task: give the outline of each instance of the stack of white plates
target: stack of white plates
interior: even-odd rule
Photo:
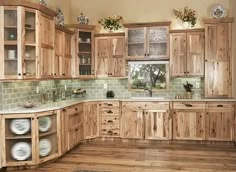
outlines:
[[[39,120],[39,131],[41,132],[45,132],[49,131],[52,125],[52,122],[50,117],[46,116],[47,117],[40,117]]]
[[[39,155],[42,157],[48,156],[50,153],[52,148],[51,143],[49,139],[41,139],[39,142]]]
[[[11,154],[14,159],[19,161],[23,161],[28,159],[31,155],[31,145],[29,143],[23,142],[19,142],[15,144],[14,144],[11,150]]]
[[[21,135],[25,134],[29,131],[31,127],[30,123],[30,119],[15,119],[11,121],[10,125],[10,129],[14,134]]]

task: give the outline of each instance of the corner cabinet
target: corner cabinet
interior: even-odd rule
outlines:
[[[233,18],[225,18],[223,19],[214,19],[204,20],[205,26],[205,49],[206,53],[205,64],[205,97],[231,97],[232,95],[232,57],[232,32]]]
[[[96,26],[92,25],[74,24],[70,24],[66,27],[72,30],[76,33],[75,36],[72,41],[74,45],[75,46],[71,48],[74,49],[72,56],[75,56],[72,61],[73,67],[72,72],[72,76],[75,78],[85,78],[83,79],[90,78],[94,78],[95,76],[95,69],[94,50],[94,33],[96,30]]]
[[[24,3],[24,5],[22,1],[17,2],[15,7],[13,2],[4,0],[0,1],[0,51],[1,55],[0,60],[0,79],[34,79],[39,78],[52,77],[52,59],[54,55],[54,17],[57,13],[47,8],[41,8],[41,5],[28,2]],[[43,66],[46,64],[46,67]]]
[[[134,23],[124,24],[125,30],[126,39],[125,54],[127,60],[141,60],[162,59],[169,59],[169,29],[171,22],[155,22],[151,23]]]
[[[188,30],[171,30],[170,33],[170,75],[173,76],[204,76],[204,29],[190,29]]]
[[[124,48],[125,40],[124,33],[114,33],[112,34],[96,34],[95,37],[95,73],[97,77],[124,77],[125,75],[125,65],[124,52],[125,46]]]

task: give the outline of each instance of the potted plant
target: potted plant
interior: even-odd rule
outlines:
[[[189,83],[188,82],[187,80],[186,84],[183,84],[184,89],[185,87],[186,93],[186,98],[191,99],[192,97],[192,91],[193,85]]]
[[[102,25],[104,28],[104,29],[108,29],[110,31],[114,31],[119,29],[120,27],[121,29],[121,25],[120,23],[122,19],[122,17],[120,16],[112,15],[114,16],[109,16],[102,19],[97,22]]]
[[[189,9],[188,6],[185,6],[183,11],[177,10],[174,9],[173,12],[177,19],[180,19],[185,25],[187,24],[192,27],[194,27],[196,23],[196,11],[192,9]]]

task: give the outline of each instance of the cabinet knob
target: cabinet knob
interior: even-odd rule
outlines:
[[[204,61],[207,62],[207,60]]]
[[[21,76],[21,73],[18,73],[18,76]]]
[[[58,74],[54,73],[55,76]]]
[[[216,106],[218,107],[224,107],[224,106],[220,104],[218,105]]]
[[[27,73],[23,73],[24,77],[26,74]]]
[[[113,113],[113,111],[109,110],[108,109],[107,113]]]
[[[78,109],[79,108],[75,108],[76,112]]]
[[[113,121],[111,120],[106,121],[109,123],[113,123]]]
[[[192,105],[190,104],[185,104],[186,107],[192,107]]]
[[[67,111],[65,110],[67,109],[62,109],[63,112]]]
[[[149,56],[149,54],[146,55]]]

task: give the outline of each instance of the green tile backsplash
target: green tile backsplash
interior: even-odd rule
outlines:
[[[31,100],[40,103],[41,101],[41,93],[45,92],[48,96],[49,101],[52,101],[52,94],[53,90],[63,90],[65,84],[67,88],[67,97],[71,97],[71,90],[75,88],[84,88],[87,92],[87,97],[98,98],[105,98],[106,92],[108,90],[113,90],[116,98],[127,98],[133,96],[139,97],[140,96],[147,96],[150,94],[146,91],[135,91],[129,90],[128,85],[128,79],[98,79],[94,80],[58,80],[36,81],[21,81],[9,83],[0,83],[0,110],[5,110],[21,106],[23,102],[27,100]],[[153,92],[153,96],[169,97],[173,98],[177,95],[183,95],[185,92],[183,85],[186,81],[194,85],[193,93],[193,97],[198,97],[203,95],[203,80],[200,78],[171,78],[170,81],[170,87],[169,91],[159,92]],[[196,89],[196,83],[200,84],[200,88]],[[36,87],[39,87],[39,94],[36,93]],[[107,89],[104,89],[104,84],[107,84]],[[58,101],[60,98],[60,94],[58,94]]]

